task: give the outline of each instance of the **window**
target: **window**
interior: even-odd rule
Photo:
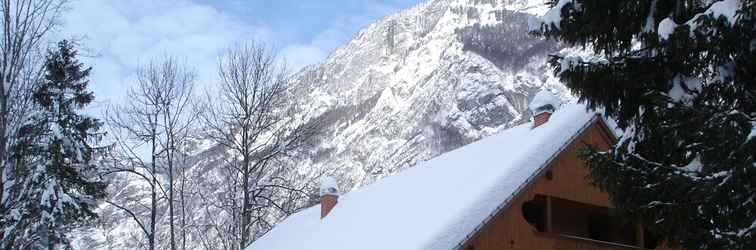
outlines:
[[[522,212],[524,217],[526,221],[535,227],[537,231],[541,232],[545,232],[546,204],[545,204],[546,197],[538,195],[532,200],[524,203],[522,207]]]

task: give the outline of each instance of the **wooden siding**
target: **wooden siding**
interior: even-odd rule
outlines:
[[[540,232],[525,220],[522,214],[522,207],[523,203],[534,199],[536,195],[542,195],[594,205],[605,207],[612,207],[608,194],[591,185],[587,177],[589,173],[583,162],[578,156],[578,152],[586,143],[597,146],[602,149],[608,149],[615,138],[609,135],[603,122],[597,121],[592,124],[557,156],[545,171],[538,177],[504,209],[490,221],[461,248],[465,250],[493,250],[516,249],[538,250],[542,249],[577,250],[603,250],[626,249],[638,249],[638,248],[587,239]],[[551,180],[545,175],[550,170]],[[656,249],[674,249],[666,247],[660,247]],[[547,231],[550,223],[546,221]],[[552,220],[548,215],[546,220]]]

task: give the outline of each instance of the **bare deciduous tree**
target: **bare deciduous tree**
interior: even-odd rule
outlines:
[[[171,250],[175,250],[177,245],[175,234],[175,189],[176,166],[181,163],[178,158],[183,158],[181,146],[188,138],[190,129],[194,121],[198,117],[194,111],[190,106],[192,98],[193,85],[194,81],[194,73],[187,69],[176,64],[174,60],[170,59],[165,61],[160,69],[156,69],[152,66],[148,71],[148,75],[159,77],[157,83],[163,91],[163,98],[161,104],[161,111],[162,121],[161,125],[163,137],[162,144],[163,151],[162,153],[165,157],[165,164],[167,168],[168,188],[170,246]],[[182,220],[182,233],[184,231],[184,224],[185,220]],[[180,177],[184,177],[182,168]],[[185,239],[185,233],[182,234],[182,239]]]
[[[263,44],[247,44],[237,46],[227,51],[219,61],[219,79],[217,95],[208,95],[204,103],[204,111],[201,116],[205,126],[205,135],[227,150],[233,158],[225,164],[228,173],[224,198],[218,205],[231,217],[230,222],[222,225],[215,225],[218,235],[236,238],[223,240],[227,242],[233,242],[232,249],[242,249],[250,243],[254,232],[260,228],[268,229],[272,224],[267,216],[272,208],[288,214],[292,208],[282,204],[283,200],[276,197],[276,193],[289,192],[304,193],[304,190],[290,186],[285,177],[286,173],[285,164],[279,161],[305,144],[315,131],[314,122],[307,125],[296,125],[300,116],[293,111],[287,92],[288,81],[285,67],[278,63],[275,53]]]
[[[122,106],[111,108],[106,116],[111,135],[115,141],[115,150],[113,150],[113,169],[110,173],[127,173],[138,177],[144,181],[149,187],[150,204],[142,204],[139,198],[125,197],[116,197],[118,201],[108,201],[109,204],[127,213],[142,230],[148,242],[147,247],[151,250],[155,249],[155,240],[157,213],[158,193],[161,186],[159,182],[157,165],[158,147],[158,121],[160,93],[146,82],[140,79],[136,88],[128,93],[130,102]],[[143,159],[141,148],[146,144],[150,148],[149,159]],[[145,213],[144,209],[149,215],[149,219],[146,223],[141,215]]]
[[[129,102],[124,106],[115,108],[107,115],[112,134],[117,147],[113,154],[115,159],[112,173],[127,173],[137,176],[148,184],[150,189],[149,224],[144,222],[140,210],[146,207],[137,200],[122,196],[118,202],[108,202],[113,206],[125,212],[137,223],[147,239],[149,249],[154,249],[156,245],[156,229],[158,210],[159,194],[167,199],[169,208],[169,229],[171,250],[176,248],[175,233],[174,200],[175,168],[177,161],[177,155],[181,154],[180,145],[187,137],[190,125],[196,116],[190,113],[190,104],[194,79],[194,72],[176,63],[175,59],[169,58],[160,63],[153,62],[140,69],[137,76],[137,87],[129,93]],[[146,144],[150,151],[149,162],[142,158],[141,150]],[[161,184],[163,177],[167,179],[167,191]],[[165,171],[161,170],[164,165]]]

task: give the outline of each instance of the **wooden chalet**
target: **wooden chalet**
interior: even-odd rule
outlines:
[[[321,190],[321,204],[292,215],[250,246],[247,250],[304,249],[450,249],[475,250],[522,249],[594,250],[627,249],[674,249],[663,243],[663,238],[651,234],[633,219],[618,217],[613,211],[609,196],[591,184],[586,166],[579,157],[579,150],[589,144],[606,150],[616,141],[615,135],[600,115],[589,112],[582,105],[560,105],[549,93],[540,92],[531,106],[535,115],[532,123],[523,124],[422,163],[399,174],[339,196],[337,180],[327,180]]]

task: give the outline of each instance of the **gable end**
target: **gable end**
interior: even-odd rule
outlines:
[[[617,140],[602,118],[597,114],[582,126],[578,132],[572,135],[569,140],[559,147],[559,149],[549,156],[548,160],[541,164],[541,166],[524,182],[517,188],[515,192],[506,199],[490,214],[482,221],[478,225],[472,232],[468,233],[462,241],[457,243],[454,249],[461,249],[471,240],[480,233],[483,228],[493,219],[504,210],[507,209],[513,200],[518,197],[526,190],[535,183],[535,181],[544,175],[555,160],[571,145],[576,142],[578,138],[582,137],[593,125],[597,125],[603,138],[610,145],[614,144]]]

